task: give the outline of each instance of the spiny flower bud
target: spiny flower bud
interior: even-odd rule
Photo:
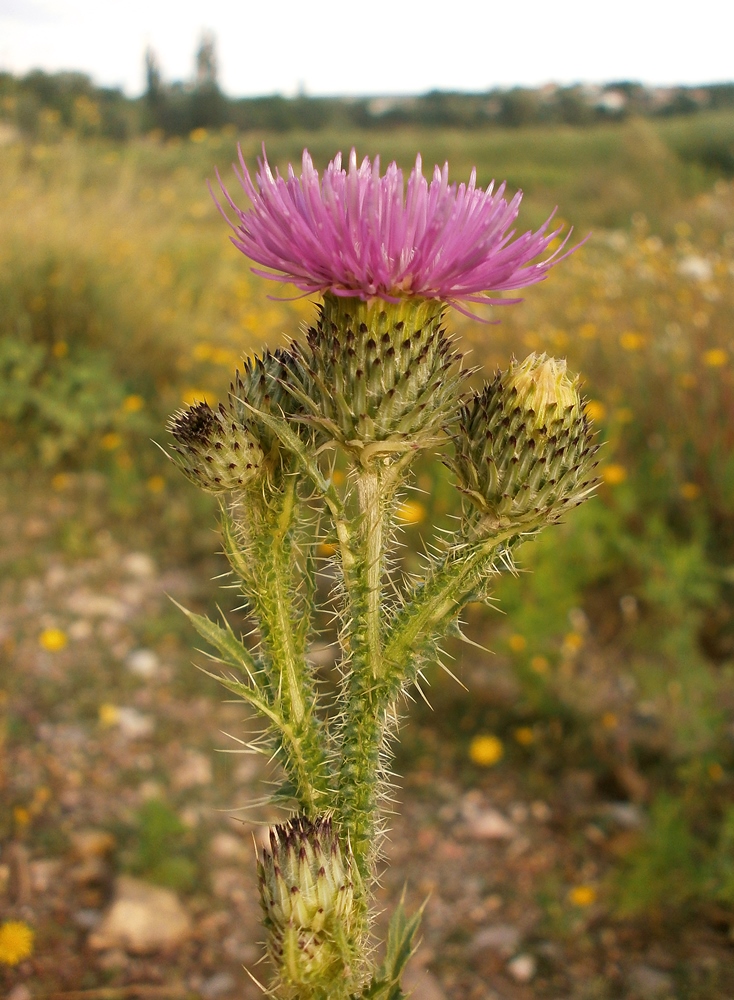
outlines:
[[[427,445],[455,409],[462,376],[456,365],[460,358],[447,337],[442,324],[445,305],[437,301],[406,299],[393,303],[347,298],[326,294],[317,324],[308,333],[308,350],[302,359],[315,388],[313,421],[363,461],[372,456],[395,454]]]
[[[271,851],[264,850],[258,865],[259,886],[265,926],[268,933],[267,946],[270,957],[278,969],[282,985],[288,995],[303,997],[310,996],[308,986],[316,986],[322,990],[330,983],[347,983],[353,975],[354,941],[356,925],[354,895],[348,860],[342,854],[339,842],[329,820],[322,818],[313,822],[300,817],[271,829],[270,837]]]
[[[271,451],[277,440],[273,434],[257,417],[250,408],[278,416],[295,414],[303,409],[298,397],[308,393],[310,388],[309,376],[294,353],[284,349],[277,349],[273,352],[266,351],[262,358],[255,356],[245,361],[242,374],[238,371],[229,392],[230,407],[237,421],[257,428],[257,436],[266,452]]]
[[[177,413],[170,421],[168,428],[177,443],[172,449],[177,457],[175,461],[190,480],[209,492],[217,493],[244,488],[259,475],[264,457],[260,444],[245,424],[236,421],[222,403],[216,411],[205,402],[199,402]]]
[[[460,416],[460,430],[455,439],[456,454],[450,463],[458,478],[458,485],[474,505],[499,528],[515,526],[524,531],[558,519],[567,508],[579,505],[594,489],[597,446],[578,391],[578,378],[568,377],[565,361],[532,354],[521,363],[514,362],[506,373],[498,372],[494,380],[464,404]]]
[[[168,428],[178,444],[173,447],[177,463],[187,477],[207,491],[216,493],[244,489],[258,477],[275,468],[279,446],[274,434],[257,418],[257,411],[272,412],[279,416],[295,412],[301,406],[287,388],[290,384],[302,392],[308,377],[292,354],[283,349],[244,361],[243,373],[237,372],[229,391],[228,403],[213,409],[205,402],[196,403],[174,415]]]

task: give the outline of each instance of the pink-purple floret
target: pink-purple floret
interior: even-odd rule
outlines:
[[[423,176],[420,154],[405,189],[402,172],[393,161],[381,177],[379,157],[358,166],[355,150],[350,153],[348,170],[342,168],[341,153],[327,166],[321,181],[308,153],[304,150],[300,178],[289,164],[286,178],[272,171],[263,150],[254,185],[240,149],[238,178],[252,205],[247,212],[237,207],[217,175],[224,196],[237,218],[232,241],[249,259],[271,270],[252,269],[257,275],[292,284],[305,293],[329,291],[337,295],[395,301],[407,295],[450,302],[506,304],[520,300],[491,298],[487,293],[514,290],[543,280],[551,267],[569,253],[562,253],[569,236],[546,258],[532,264],[560,234],[560,228],[549,230],[553,215],[537,230],[512,239],[522,193],[506,201],[504,183],[494,192],[492,183],[485,191],[476,187],[476,174],[473,170],[468,184],[449,184],[447,163],[442,170],[436,167],[430,184]]]

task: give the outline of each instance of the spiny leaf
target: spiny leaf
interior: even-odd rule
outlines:
[[[406,996],[400,984],[400,980],[407,964],[417,947],[415,940],[427,900],[409,919],[405,910],[405,890],[398,905],[391,918],[386,946],[386,953],[381,969],[361,995],[359,1000],[403,1000]]]
[[[177,606],[187,616],[201,636],[218,650],[228,664],[245,670],[252,680],[258,669],[254,659],[243,643],[237,639],[229,625],[224,629],[205,616],[197,615],[174,601]]]

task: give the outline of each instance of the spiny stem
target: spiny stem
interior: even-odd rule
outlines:
[[[364,471],[357,478],[357,487],[361,524],[363,586],[364,590],[366,659],[372,676],[377,677],[381,672],[381,619],[385,500],[378,472]]]
[[[471,550],[449,550],[441,563],[431,567],[430,575],[407,596],[385,639],[383,657],[387,673],[393,674],[402,681],[412,681],[407,666],[426,643],[441,636],[470,597],[480,575],[490,567],[499,546],[518,534],[518,527],[512,527],[474,546]]]
[[[280,727],[286,768],[295,784],[300,806],[307,815],[314,816],[329,806],[331,797],[330,776],[325,751],[325,734],[317,710],[317,697],[305,652],[308,629],[299,624],[295,604],[295,578],[297,570],[293,541],[297,511],[296,476],[286,476],[280,494],[274,494],[258,505],[260,517],[254,518],[255,503],[248,504],[248,518],[239,518],[238,525],[248,544],[235,552],[225,530],[225,541],[232,566],[243,578],[261,636],[270,682],[270,696],[285,724]]]
[[[348,645],[349,669],[343,684],[344,717],[340,733],[341,749],[337,798],[339,818],[348,838],[363,883],[370,884],[373,861],[379,846],[376,841],[376,825],[385,719],[379,703],[383,665],[383,585],[385,537],[395,490],[395,480],[378,469],[362,469],[357,476],[357,494],[360,514],[355,537],[348,550],[353,559],[350,571],[343,567],[349,604],[346,637]]]

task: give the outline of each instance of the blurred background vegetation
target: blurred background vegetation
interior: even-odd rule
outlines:
[[[162,564],[196,560],[214,549],[212,507],[172,469],[150,439],[163,442],[165,418],[184,401],[221,398],[243,353],[283,343],[314,314],[310,300],[279,301],[227,241],[227,231],[205,188],[217,165],[227,179],[237,140],[252,164],[264,139],[271,162],[283,167],[307,146],[320,168],[340,149],[396,160],[408,170],[420,149],[425,166],[450,160],[452,179],[463,180],[475,164],[482,186],[494,178],[524,190],[520,227],[537,226],[555,205],[576,236],[593,237],[517,307],[494,310],[495,326],[452,315],[449,323],[483,371],[535,350],[565,357],[581,378],[603,441],[603,482],[597,498],[520,554],[528,573],[498,579],[496,595],[505,617],[471,607],[466,629],[511,665],[517,687],[508,705],[478,693],[468,705],[465,694],[437,676],[433,699],[443,711],[414,710],[422,726],[433,727],[456,768],[491,766],[528,769],[542,792],[570,771],[588,773],[605,798],[644,810],[646,822],[620,853],[604,891],[612,911],[623,917],[701,913],[734,920],[734,254],[734,85],[654,93],[634,85],[466,95],[434,94],[408,100],[226,99],[217,88],[215,56],[203,41],[193,83],[166,86],[150,53],[147,94],[135,102],[75,75],[0,76],[0,424],[3,489],[15,496],[72,494],[91,469],[97,476],[93,501],[80,496],[76,516],[56,541],[72,560],[85,554],[85,502],[115,535],[151,551]],[[456,504],[447,472],[425,464],[406,508],[406,564],[414,565],[422,541]],[[131,861],[131,871],[155,873],[179,827],[151,805],[138,821],[151,831]],[[408,733],[400,767],[406,771],[424,750]],[[502,751],[482,756],[489,733]],[[187,855],[178,865],[189,880],[193,864]]]

